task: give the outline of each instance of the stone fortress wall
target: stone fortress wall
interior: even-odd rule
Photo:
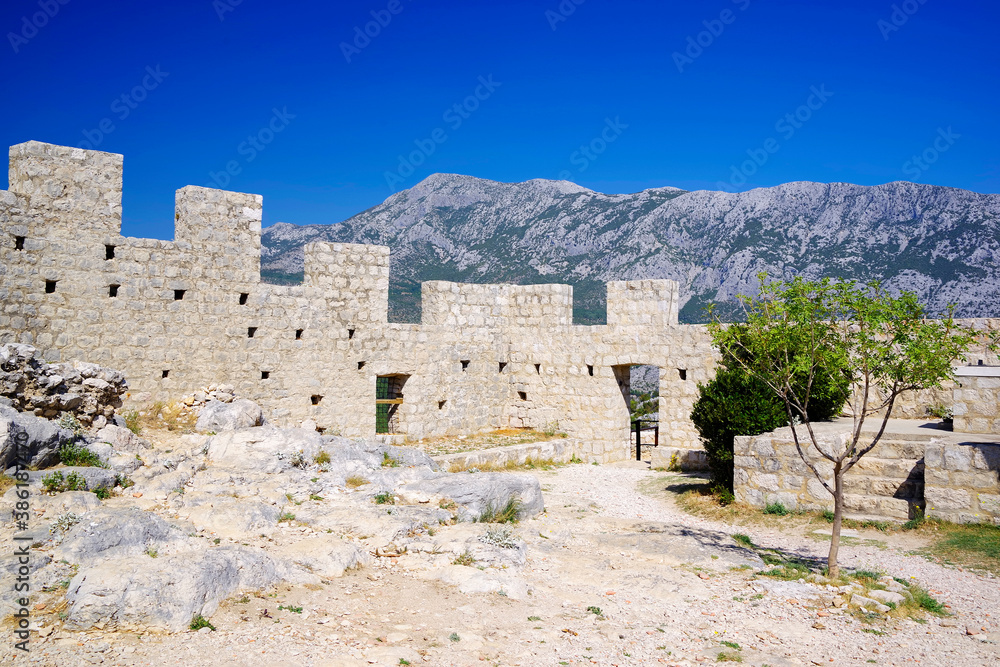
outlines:
[[[507,427],[556,428],[582,444],[579,455],[587,460],[608,461],[629,457],[628,366],[648,363],[660,367],[661,445],[688,451],[702,449],[689,416],[698,383],[711,377],[716,357],[704,327],[677,325],[678,289],[676,282],[661,280],[608,283],[608,325],[582,326],[572,324],[572,287],[564,285],[470,285],[433,281],[422,285],[422,324],[388,323],[389,249],[381,246],[317,243],[306,246],[303,285],[281,286],[260,283],[261,196],[189,186],[177,191],[174,241],[129,238],[121,235],[122,156],[31,141],[10,148],[10,190],[0,193],[0,342],[25,342],[44,350],[49,361],[82,359],[123,370],[135,396],[172,401],[214,383],[232,384],[238,394],[262,404],[270,421],[289,425],[312,419],[320,428],[354,438],[376,434],[376,378],[390,376],[396,439],[405,440]]]

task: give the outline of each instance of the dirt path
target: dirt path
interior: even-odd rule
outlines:
[[[527,545],[526,565],[504,569],[451,565],[447,545],[483,526],[466,524],[441,527],[431,539],[443,553],[411,552],[397,558],[376,558],[374,564],[322,585],[290,587],[228,602],[211,620],[217,630],[175,635],[57,631],[33,641],[32,654],[8,660],[6,664],[73,665],[413,665],[714,664],[723,652],[749,665],[996,665],[1000,660],[1000,637],[995,617],[1000,609],[1000,587],[995,579],[943,567],[905,552],[912,544],[843,547],[843,564],[917,579],[950,605],[954,619],[896,620],[868,627],[846,612],[824,606],[822,590],[810,585],[752,577],[756,567],[723,533],[744,532],[760,545],[823,557],[826,543],[798,529],[730,527],[685,514],[656,491],[669,485],[671,477],[629,463],[611,466],[576,465],[538,474],[545,493],[547,513],[514,528]],[[464,593],[441,579],[475,587],[487,579],[506,583],[496,592]],[[966,635],[967,626],[980,634]]]

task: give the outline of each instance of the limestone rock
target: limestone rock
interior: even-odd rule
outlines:
[[[53,554],[58,559],[64,559],[73,564],[90,565],[110,559],[118,559],[142,554],[147,561],[155,560],[144,554],[149,550],[161,551],[170,547],[176,548],[188,541],[181,531],[154,514],[133,508],[123,509],[108,509],[91,511],[86,519],[70,530]]]
[[[257,549],[242,547],[219,547],[158,558],[142,555],[108,561],[83,570],[71,581],[66,597],[70,605],[66,626],[70,629],[83,630],[91,628],[97,623],[105,623],[113,627],[119,624],[135,624],[177,632],[185,630],[195,615],[211,616],[226,597],[236,593],[262,589],[284,580],[299,583],[309,582],[310,578],[295,572],[285,564]]]
[[[279,508],[256,500],[226,498],[222,497],[210,501],[194,504],[190,510],[185,509],[180,511],[182,517],[186,515],[187,520],[194,524],[196,528],[208,530],[221,537],[240,539],[251,535],[270,534],[276,528],[280,514]]]
[[[140,453],[150,448],[150,444],[126,428],[111,424],[100,429],[95,435],[95,441],[109,444],[115,450],[119,452]]]
[[[21,454],[25,467],[29,466],[39,468],[52,465],[59,462],[58,450],[62,443],[73,440],[74,435],[71,431],[61,428],[54,422],[18,412],[12,408],[0,406],[0,469],[6,470],[14,466],[18,460],[18,443],[23,442]]]
[[[365,565],[370,558],[358,546],[331,535],[325,535],[305,539],[298,542],[280,547],[278,553],[288,560],[323,578],[335,578],[343,576],[346,570]]]
[[[223,432],[211,437],[207,444],[207,458],[217,465],[259,472],[277,472],[291,468],[299,453],[303,462],[312,462],[323,444],[323,438],[318,432],[299,429],[282,429],[266,426],[265,427]]]
[[[400,487],[400,493],[405,494],[421,493],[434,498],[451,500],[457,504],[460,520],[477,520],[486,510],[501,511],[513,498],[520,502],[519,519],[529,518],[545,510],[539,481],[533,476],[525,474],[503,473],[455,473],[437,475],[405,484]]]
[[[7,344],[0,347],[0,395],[7,397],[15,409],[34,412],[36,416],[51,418],[58,417],[61,412],[72,412],[84,426],[92,425],[97,418],[110,419],[122,404],[121,398],[128,386],[123,374],[119,371],[80,361],[55,364],[48,364],[33,346],[20,344]]]
[[[258,405],[247,399],[237,399],[230,402],[214,400],[207,403],[201,410],[196,426],[197,431],[205,433],[213,431],[217,433],[261,426],[265,423],[262,411]]]

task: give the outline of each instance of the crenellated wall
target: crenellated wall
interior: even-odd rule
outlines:
[[[378,246],[314,243],[305,247],[305,277],[302,285],[278,286],[259,282],[262,197],[190,186],[177,190],[174,241],[121,237],[122,156],[28,141],[10,149],[10,191],[0,191],[0,341],[34,343],[53,361],[78,358],[119,368],[128,376],[134,401],[178,399],[213,383],[232,384],[238,393],[262,404],[270,420],[280,424],[313,420],[321,428],[351,436],[370,436],[376,431],[376,377],[389,375],[402,398],[392,418],[398,439],[411,439],[505,427],[556,428],[581,441],[580,450],[589,460],[609,461],[629,456],[628,408],[614,370],[645,363],[661,367],[661,444],[688,450],[701,449],[689,415],[698,382],[710,378],[716,357],[704,328],[677,325],[677,283],[660,280],[617,282],[608,284],[608,326],[577,326],[572,324],[572,288],[565,285],[463,285],[438,281],[423,283],[422,324],[388,324],[389,249]]]

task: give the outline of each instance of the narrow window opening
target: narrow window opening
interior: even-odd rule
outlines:
[[[461,360],[461,364],[462,370],[463,372],[467,371],[468,367],[470,363],[470,360]]]
[[[365,366],[366,365],[366,361],[359,361],[357,364],[357,366],[358,370],[362,370]]]
[[[539,364],[534,364],[535,369],[537,374],[540,374],[540,369],[541,365]]]
[[[168,370],[162,370],[161,377],[164,379],[168,378],[170,371]]]
[[[24,250],[24,246],[25,236],[15,236],[15,250]]]
[[[323,396],[321,395],[312,395],[310,399],[312,405],[319,405],[323,398]]]
[[[111,260],[115,258],[115,252],[116,246],[112,245],[105,245],[105,260]]]
[[[518,393],[520,400],[527,400],[527,395],[525,391],[518,391]]]
[[[246,305],[248,301],[249,294],[247,293],[241,293],[239,297],[239,305]]]
[[[270,375],[270,371],[261,371],[261,379],[264,380],[269,379]]]
[[[174,289],[174,300],[177,301],[183,300],[186,290],[180,289]]]
[[[679,379],[683,381],[687,379],[687,373],[686,369],[678,369]]]
[[[588,373],[589,376],[594,376],[594,366],[592,365],[587,365]]]
[[[506,362],[499,362],[498,365],[498,371],[499,373],[503,373],[504,369],[506,368],[507,364]]]
[[[49,294],[56,292],[56,286],[57,280],[45,280],[45,292]]]
[[[441,410],[445,407],[446,403],[446,400],[441,400],[439,401],[438,402],[438,409]]]
[[[109,298],[115,298],[118,296],[118,292],[120,285],[116,284],[110,284],[109,287]]]
[[[353,339],[355,333],[355,329],[351,328],[352,329],[348,329],[348,336],[349,340],[352,339]]]
[[[303,329],[297,329],[295,332],[295,340],[301,340],[303,335],[304,331]]]
[[[247,331],[247,337],[250,338],[254,338],[258,328],[256,327],[249,327]]]

